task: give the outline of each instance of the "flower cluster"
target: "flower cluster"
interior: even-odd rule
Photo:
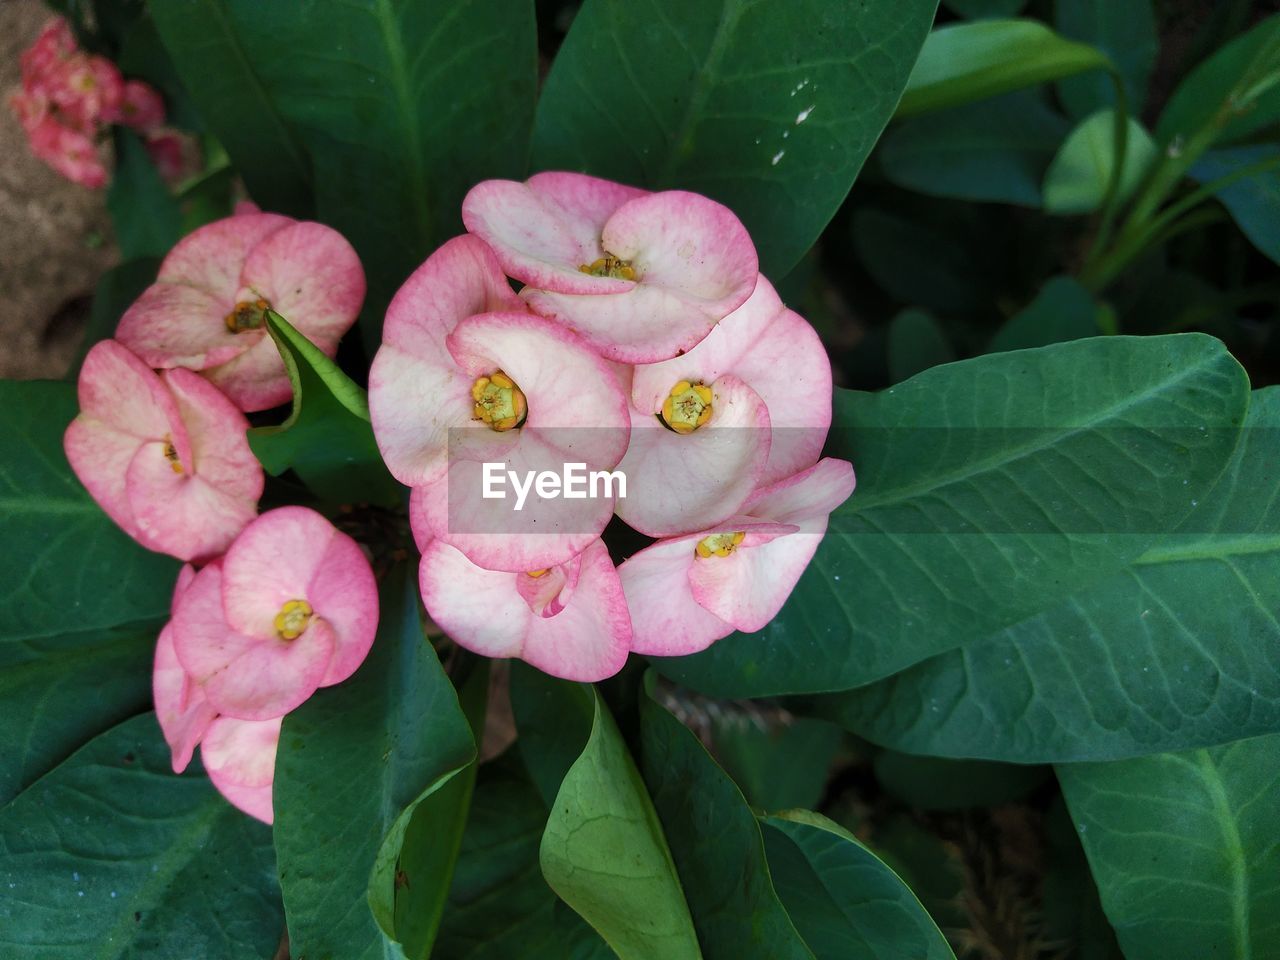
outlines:
[[[695,652],[736,630],[758,631],[780,608],[823,538],[829,513],[853,492],[853,469],[843,461],[818,460],[831,420],[831,371],[825,351],[808,322],[785,307],[761,274],[752,240],[731,210],[703,196],[681,191],[649,192],[573,173],[543,173],[524,183],[486,180],[467,194],[461,214],[469,233],[444,244],[405,283],[390,305],[370,378],[370,408],[378,444],[393,475],[412,488],[410,519],[422,555],[420,582],[424,603],[434,620],[457,642],[486,656],[522,658],[549,673],[583,682],[601,679],[619,671],[629,652],[671,656]],[[538,489],[519,515],[494,505],[484,483],[487,468],[499,463],[513,478],[570,463],[625,476],[626,495],[558,499]],[[616,566],[600,535],[614,515],[656,542]]]
[[[159,278],[123,316],[116,339],[95,344],[85,359],[78,381],[80,412],[65,431],[64,448],[74,472],[108,516],[143,546],[187,561],[173,594],[172,618],[158,639],[153,682],[157,715],[179,773],[199,744],[209,777],[231,802],[269,823],[274,759],[282,718],[320,688],[340,682],[355,671],[371,647],[378,620],[377,593],[371,566],[357,543],[319,514],[304,507],[283,507],[257,515],[265,474],[248,446],[246,412],[286,401],[291,392],[282,359],[262,324],[269,308],[289,315],[331,354],[357,315],[364,295],[364,276],[358,258],[343,238],[329,228],[248,210],[196,230],[177,245],[161,266]]]
[[[165,106],[156,89],[138,79],[125,80],[117,66],[105,58],[80,50],[65,19],[57,18],[48,23],[29,49],[20,56],[22,88],[11,96],[10,105],[26,133],[33,153],[63,176],[86,187],[99,188],[107,183],[107,171],[98,147],[103,132],[114,123],[134,128],[143,138],[150,154],[165,179],[178,180],[189,171],[187,143],[177,131],[165,126]]]

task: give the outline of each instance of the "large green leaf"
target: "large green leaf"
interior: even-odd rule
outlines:
[[[1149,79],[1159,52],[1159,39],[1152,0],[1055,0],[1054,8],[1056,29],[1065,38],[1094,46],[1110,57],[1122,79],[1129,113],[1139,113],[1144,102]],[[1062,102],[1072,116],[1080,120],[1099,109],[1116,106],[1116,85],[1110,78],[1098,72],[1069,78],[1059,81],[1058,89]]]
[[[1191,169],[1191,176],[1203,184],[1238,175],[1252,166],[1272,161],[1275,165],[1230,183],[1216,193],[1241,230],[1259,251],[1280,265],[1280,149],[1272,144],[1228,148],[1209,152]]]
[[[1062,145],[1046,173],[1043,190],[1043,206],[1048,212],[1058,214],[1081,214],[1097,210],[1107,197],[1116,173],[1118,151],[1116,131],[1116,111],[1105,108],[1089,116],[1074,129]],[[1132,195],[1157,156],[1158,151],[1152,138],[1138,122],[1129,117],[1126,126],[1123,167],[1113,195],[1118,203]]]
[[[386,575],[382,592],[381,623],[369,657],[350,681],[321,692],[285,718],[277,761],[275,785],[275,841],[292,947],[296,955],[358,959],[403,955],[381,932],[370,901],[385,924],[391,912],[387,906],[448,878],[396,875],[397,848],[419,804],[474,758],[473,736],[453,688],[423,634],[411,570],[398,566]],[[442,829],[437,842],[453,845],[457,839]]]
[[[95,739],[0,810],[0,954],[24,960],[129,960],[133,958],[272,957],[284,927],[269,829],[228,805],[200,773],[198,762],[181,777],[171,773],[170,755],[153,713],[127,721]]]
[[[703,957],[667,841],[645,786],[610,714],[596,695],[592,731],[583,752],[566,773],[548,819],[540,847],[540,864],[547,883],[592,926],[623,960],[646,960],[651,957],[699,960]]]
[[[933,920],[904,882],[876,855],[835,822],[806,810],[794,810],[763,818],[765,848],[779,895],[817,960],[955,960],[955,956]]]
[[[518,735],[516,748],[545,805],[550,809],[567,772],[581,754],[594,724],[595,712],[594,697],[589,686],[555,679],[518,660],[510,663],[510,698]]]
[[[612,960],[616,956],[587,924],[557,897],[541,876],[537,853],[548,810],[532,785],[509,756],[482,766],[435,954],[451,960]]]
[[[758,823],[736,785],[713,761],[695,735],[649,696],[643,696],[640,707],[643,772],[671,846],[704,952],[708,960],[734,960],[745,957],[768,957],[773,960],[813,960],[813,954],[799,936],[773,888]]]
[[[138,136],[133,131],[117,126],[113,136],[116,164],[106,201],[112,220],[116,240],[125,259],[164,256],[181,236],[181,216],[178,204],[163,180]]]
[[[1219,341],[1197,334],[1162,337],[1085,339],[1034,350],[997,354],[937,367],[879,394],[838,392],[830,448],[854,462],[859,488],[835,514],[817,554],[778,617],[758,635],[734,634],[695,656],[658,661],[663,673],[713,695],[743,696],[840,690],[865,684],[1055,607],[1070,595],[1123,569],[1202,502],[1231,459],[1248,402],[1248,378]]]
[[[1103,912],[1098,892],[1076,829],[1060,795],[1053,800],[1045,818],[1045,861],[1042,899],[1044,920],[1044,935],[1050,940],[1075,944],[1075,960],[1123,960],[1115,935]]]
[[[1157,139],[1165,145],[1178,138],[1187,142],[1207,130],[1214,141],[1223,143],[1241,140],[1258,132],[1280,120],[1280,15],[1273,15],[1245,34],[1223,47],[1198,67],[1177,87],[1160,117],[1156,129]]]
[[[816,0],[586,0],[554,62],[538,107],[534,157],[536,167],[576,169],[647,187],[692,189],[726,203],[741,217],[759,248],[762,271],[776,278],[786,273],[812,244],[846,196],[870,150],[892,114],[933,17],[938,0],[866,0],[855,5]]]
[[[291,468],[321,498],[336,502],[369,502],[395,506],[402,498],[401,489],[384,467],[371,427],[366,394],[336,364],[277,313],[268,310],[266,324],[279,349],[293,388],[293,405],[289,417],[280,425],[252,428],[247,435],[251,448],[269,474],[278,475]]]
[[[1088,290],[1074,277],[1060,276],[1050,279],[1029,305],[1009,319],[996,333],[987,348],[988,353],[1031,348],[1095,336],[1099,333],[1099,307]]]
[[[929,35],[912,72],[897,112],[900,117],[963,104],[1088,71],[1111,69],[1110,60],[1096,48],[1065,39],[1041,22],[1024,18],[953,24],[938,28]]]
[[[1104,759],[1205,745],[1280,730],[1280,499],[1276,497],[1280,442],[1280,388],[1255,394],[1241,447],[1216,489],[1192,500],[1197,508],[1178,530],[1156,540],[1140,557],[1045,611],[994,636],[935,657],[881,683],[823,700],[820,710],[873,740],[907,751],[961,757],[985,757],[1023,762]]]
[[[166,617],[178,566],[174,560],[146,551],[119,530],[92,500],[71,471],[62,449],[62,433],[78,411],[75,387],[66,383],[0,381],[0,407],[4,412],[4,423],[0,430],[0,541],[7,546],[0,554],[0,643],[67,633],[81,633],[145,619]]]
[[[265,85],[263,71],[268,64],[237,32],[227,0],[149,0],[148,6],[156,26],[187,91],[208,128],[224,146],[243,177],[251,195],[264,209],[296,216],[308,216],[313,208],[311,162],[295,132],[284,118]]]
[[[927,195],[976,201],[1001,202],[1036,208],[1040,206],[1042,178],[1071,125],[1045,103],[1044,98],[1031,91],[1017,91],[903,122],[890,130],[881,145],[880,158],[886,177],[895,184]]]
[[[1059,779],[1100,891],[1102,902],[1127,960],[1204,960],[1218,957],[1257,960],[1280,955],[1280,842],[1275,829],[1280,820],[1280,736],[1267,736],[1187,753],[1163,754],[1119,762],[1059,766]]]

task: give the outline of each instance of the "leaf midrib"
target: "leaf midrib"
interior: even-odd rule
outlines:
[[[1243,842],[1238,825],[1233,815],[1222,777],[1207,750],[1197,750],[1194,755],[1194,763],[1197,768],[1221,826],[1232,886],[1232,922],[1234,929],[1235,957],[1239,960],[1250,960],[1252,954],[1249,921],[1249,880]]]

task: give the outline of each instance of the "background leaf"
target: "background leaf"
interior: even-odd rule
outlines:
[[[1077,126],[1062,145],[1046,173],[1043,191],[1044,209],[1054,214],[1080,214],[1094,211],[1102,205],[1115,175],[1118,154],[1115,111],[1103,110],[1091,115]],[[1123,167],[1116,193],[1116,202],[1122,202],[1132,195],[1157,155],[1157,149],[1151,137],[1137,121],[1128,119]]]
[[[1113,0],[1054,0],[1055,27],[1064,38],[1088,44],[1102,51],[1114,64],[1123,82],[1129,114],[1141,114],[1149,80],[1160,48],[1155,13],[1151,0],[1128,0],[1118,3]],[[1085,74],[1060,81],[1058,87],[1059,95],[1069,114],[1077,119],[1083,119],[1097,110],[1116,106],[1116,88],[1112,79],[1103,74]]]
[[[1270,735],[1189,753],[1157,755],[1114,763],[1059,766],[1058,775],[1105,907],[1127,960],[1202,960],[1209,957],[1262,958],[1280,953],[1280,842],[1274,827],[1280,820],[1280,737]]]
[[[934,14],[937,0],[868,0],[854,6],[819,0],[708,0],[690,4],[677,0],[586,0],[555,60],[538,105],[533,164],[539,169],[574,169],[656,189],[678,187],[703,193],[731,206],[752,233],[765,274],[779,279],[801,258],[838,208],[894,109]]]
[[[944,5],[960,16],[970,19],[1005,18],[1016,16],[1027,6],[1028,0],[944,0]]]
[[[270,957],[282,936],[283,924],[269,829],[228,805],[200,773],[198,760],[180,777],[170,771],[170,754],[153,713],[125,722],[96,738],[0,810],[0,947],[5,955],[26,960],[64,960],[69,957],[111,960],[138,957]]]
[[[1259,252],[1280,265],[1280,164],[1271,168],[1236,181],[1220,189],[1216,194],[1241,230]],[[1280,161],[1280,150],[1274,144],[1220,149],[1205,154],[1191,170],[1191,176],[1203,185],[1237,173],[1254,164],[1273,159]]]
[[[1087,289],[1073,277],[1061,276],[1049,280],[1029,305],[1009,319],[996,333],[987,348],[988,353],[1034,348],[1099,335],[1099,307]]]
[[[839,690],[859,686],[1053,608],[1074,592],[1119,570],[1190,513],[1222,474],[1236,445],[1248,398],[1246,377],[1220,343],[1201,334],[1168,337],[1092,338],[1030,351],[997,354],[937,367],[877,395],[838,391],[829,449],[854,463],[859,489],[834,515],[818,552],[778,617],[757,635],[734,634],[693,657],[652,661],[671,678],[714,696],[749,696]]]
[[[905,380],[931,367],[950,362],[955,359],[954,351],[937,321],[927,313],[917,310],[906,310],[896,316],[890,324],[888,336],[888,356],[890,376],[894,382]]]
[[[85,355],[99,341],[113,336],[120,319],[128,308],[155,279],[161,261],[155,257],[144,257],[125,261],[103,273],[96,286],[90,316],[74,359],[68,372],[68,379],[76,380]]]
[[[181,236],[181,215],[177,201],[168,189],[138,136],[130,130],[117,125],[114,130],[116,166],[107,197],[107,207],[111,214],[116,240],[125,259],[164,256]]]
[[[873,763],[877,781],[889,795],[912,807],[923,810],[959,810],[977,807],[992,807],[1021,800],[1048,778],[1048,767],[916,756],[889,750],[877,752]]]
[[[768,810],[778,810],[796,807],[816,807],[822,798],[827,778],[843,737],[842,731],[833,724],[807,717],[793,718],[784,725],[762,728],[750,717],[734,711],[718,711],[712,719],[711,735],[716,759],[737,785],[752,807]]]

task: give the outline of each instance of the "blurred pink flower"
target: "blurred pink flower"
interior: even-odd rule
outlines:
[[[178,601],[172,624],[174,649],[183,668],[200,684],[210,705],[221,714],[245,720],[267,720],[281,716],[304,702],[317,688],[337,684],[354,673],[370,649],[378,623],[377,589],[370,565],[357,543],[312,509],[290,505],[262,514],[236,539],[220,562],[203,567]]]
[[[145,144],[148,154],[165,181],[171,184],[178,183],[198,172],[200,168],[200,160],[194,142],[188,137],[178,131],[168,128],[158,128],[146,134]]]
[[[717,322],[745,302],[755,286],[758,267],[756,251],[743,225],[727,207],[700,195],[683,191],[650,192],[575,173],[539,173],[524,183],[502,180],[484,181],[473,188],[463,202],[462,217],[468,230],[490,244],[506,273],[527,285],[521,294],[536,311],[571,328],[608,359],[642,364],[667,359],[698,344]]]
[[[94,189],[102,188],[107,183],[108,175],[99,149],[90,137],[74,129],[61,125],[51,114],[45,114],[43,118],[28,130],[29,142],[33,154],[72,182]]]
[[[264,481],[262,468],[250,450],[245,435],[248,424],[243,415],[214,387],[185,369],[157,374],[115,340],[96,343],[85,359],[78,381],[80,412],[64,433],[64,449],[74,472],[104,511],[127,533],[148,548],[186,560],[199,560],[221,553],[254,517]]]
[[[118,114],[118,122],[133,129],[146,133],[163,125],[166,117],[164,101],[158,92],[147,83],[137,80],[129,80],[124,83]]]
[[[156,280],[124,314],[115,336],[153,367],[194,369],[220,388],[244,411],[264,410],[289,400],[292,391],[281,357],[264,324],[268,308],[278,312],[326,354],[333,357],[340,339],[356,320],[365,294],[365,275],[355,251],[339,233],[323,225],[267,213],[245,213],[209,223],[183,238],[165,257]]]
[[[60,63],[77,52],[77,43],[66,20],[58,17],[47,22],[31,46],[20,54],[19,61],[24,88],[30,91],[40,89],[52,78]]]

